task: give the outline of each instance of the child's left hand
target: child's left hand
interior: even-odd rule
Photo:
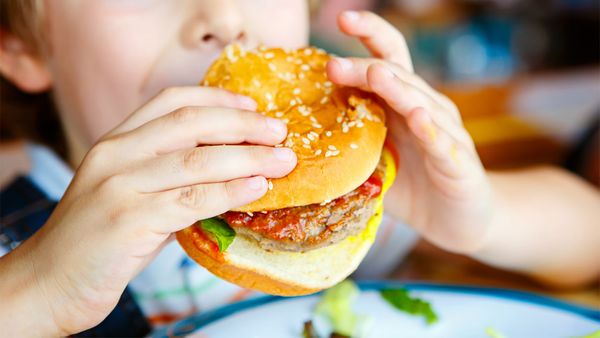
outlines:
[[[374,58],[336,58],[330,61],[327,68],[329,78],[337,84],[356,87],[375,93],[385,102],[387,109],[389,136],[399,152],[400,160],[398,175],[386,198],[386,208],[393,215],[406,221],[430,241],[449,250],[466,253],[475,250],[482,245],[492,212],[491,188],[471,138],[463,126],[460,114],[457,108],[449,99],[430,87],[426,82],[413,73],[413,68],[408,49],[402,34],[380,17],[370,12],[344,12],[338,18],[339,27],[345,34],[359,38],[372,54]]]

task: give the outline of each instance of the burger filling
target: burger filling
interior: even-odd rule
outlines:
[[[356,235],[362,232],[370,218],[374,215],[376,199],[382,192],[382,184],[385,180],[385,161],[381,160],[376,169],[366,182],[354,190],[333,200],[317,204],[251,213],[245,212],[227,212],[219,217],[224,220],[234,229],[236,233],[256,240],[260,246],[266,250],[272,250],[295,251],[299,252],[311,250],[337,243],[350,236]]]

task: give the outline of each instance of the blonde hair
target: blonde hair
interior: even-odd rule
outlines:
[[[41,52],[43,47],[43,17],[42,13],[43,9],[43,0],[0,0],[0,27],[17,36],[26,43],[29,48],[36,52]]]

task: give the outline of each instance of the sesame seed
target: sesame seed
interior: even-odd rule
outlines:
[[[328,149],[335,151],[336,149],[336,147],[332,145],[328,145]]]
[[[307,149],[311,149],[310,146],[311,145],[303,144],[302,146]]]
[[[295,95],[299,95],[301,91],[299,88],[295,88],[293,91],[294,96]]]
[[[260,45],[258,48],[258,50],[262,52],[266,51],[266,47],[264,45]]]
[[[256,79],[253,79],[252,83],[253,81],[253,83],[256,87],[260,87],[261,85],[260,81]]]
[[[342,127],[342,131],[343,133],[347,133],[349,131],[349,127],[347,125],[343,125]]]
[[[357,121],[356,125],[358,128],[362,128],[364,125],[364,123],[363,122],[359,120],[360,121]]]
[[[268,101],[272,101],[273,99],[273,95],[271,93],[267,92],[266,91],[265,96]]]
[[[310,66],[306,64],[302,64],[300,68],[301,68],[302,71],[308,71],[310,70]]]
[[[326,131],[325,134],[327,137],[331,137],[332,136],[332,132],[330,131]]]
[[[304,49],[304,54],[308,56],[312,54],[313,53],[312,49],[308,48],[306,49]]]
[[[357,123],[355,121],[350,121],[347,125],[349,126],[347,127],[352,127]]]
[[[274,57],[274,53],[270,52],[268,54],[267,52],[264,56],[265,59],[272,59]]]
[[[290,106],[292,106],[296,105],[296,100],[292,99],[290,102]]]
[[[317,123],[317,121],[315,117],[314,116],[310,116],[309,119],[312,121],[310,122]]]
[[[310,145],[310,140],[306,138],[303,137],[302,140],[303,143],[308,145],[309,143]]]
[[[330,81],[326,81],[325,83],[324,81],[324,86],[326,87],[330,87],[332,86],[332,82]]]
[[[315,86],[317,89],[321,89],[321,83],[319,82],[315,82]]]
[[[271,190],[273,189],[273,185],[272,181],[269,180],[268,183],[268,189]]]
[[[332,156],[336,156],[341,152],[338,150],[334,150],[336,151],[332,151]]]
[[[342,116],[338,116],[336,119],[337,124],[338,123],[342,123],[343,119],[343,118]]]
[[[305,77],[304,73],[299,73],[298,76],[299,79],[304,79]]]
[[[253,213],[251,212],[247,212],[248,216],[253,217]]]
[[[313,135],[314,137],[318,138],[319,134],[318,134],[315,132],[314,131],[310,131],[309,134]]]
[[[315,140],[315,136],[314,138],[313,134],[309,134],[311,133],[307,134],[307,138],[311,141],[314,141]]]
[[[275,117],[279,117],[277,118],[283,117],[284,113],[280,111],[279,111],[275,113]]]
[[[332,156],[332,152],[330,151],[326,151],[325,153],[325,157],[331,157]]]
[[[328,102],[328,98],[329,97],[325,96],[320,100],[320,104],[324,104]]]
[[[357,145],[353,143],[351,143],[350,146],[350,148],[354,149],[358,149],[358,145]]]
[[[263,211],[265,210],[261,211],[261,213],[266,214],[267,212],[268,211]]]
[[[322,127],[322,125],[317,123],[313,123],[312,125],[314,128],[321,129]]]
[[[317,149],[314,154],[317,156],[321,154],[322,152],[322,150],[321,149]]]
[[[276,71],[277,68],[276,67],[273,63],[269,63],[268,66],[271,71]]]
[[[269,102],[267,106],[267,110],[270,111],[275,109],[276,107],[276,106],[273,102]]]
[[[294,61],[293,57],[289,56],[288,57],[287,55],[286,60],[288,63],[292,63]]]

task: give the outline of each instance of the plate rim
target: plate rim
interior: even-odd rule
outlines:
[[[428,282],[409,282],[395,281],[364,280],[355,282],[362,291],[369,291],[403,287],[411,291],[431,291],[486,296],[542,306],[568,312],[593,321],[600,323],[600,309],[575,304],[533,292],[494,287],[459,284],[443,284]],[[156,330],[150,337],[179,337],[187,335],[219,320],[238,312],[275,302],[297,298],[313,297],[323,292],[295,297],[287,297],[268,295],[264,295],[254,298],[222,306],[209,311],[192,315],[177,322]]]

